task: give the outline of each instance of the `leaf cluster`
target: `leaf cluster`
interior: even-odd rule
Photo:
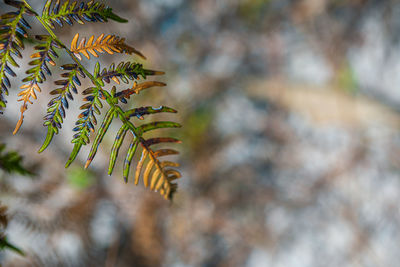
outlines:
[[[100,62],[96,62],[93,72],[89,71],[82,62],[84,58],[88,60],[99,57],[103,52],[112,55],[118,53],[137,56],[146,60],[144,55],[133,47],[127,44],[126,39],[113,34],[102,33],[97,37],[93,36],[80,38],[78,32],[72,39],[70,47],[66,46],[53,31],[56,26],[73,25],[74,21],[81,25],[87,22],[106,22],[110,20],[121,22],[127,22],[114,13],[111,8],[102,3],[92,0],[86,3],[74,1],[46,0],[41,16],[33,10],[26,0],[22,1],[6,0],[7,4],[14,6],[18,10],[1,16],[0,37],[0,106],[5,107],[5,95],[9,94],[10,83],[7,75],[17,76],[10,66],[19,67],[12,56],[22,57],[21,52],[24,48],[23,39],[30,36],[30,27],[23,15],[32,15],[40,22],[48,33],[44,35],[34,35],[37,43],[31,56],[30,68],[26,72],[27,76],[23,79],[18,101],[22,102],[21,115],[14,131],[15,135],[23,124],[24,114],[42,90],[40,84],[46,81],[46,76],[51,75],[59,53],[64,52],[73,62],[62,62],[60,68],[64,71],[59,79],[54,82],[54,86],[50,93],[53,97],[49,102],[43,124],[47,129],[47,135],[39,152],[43,152],[50,144],[54,136],[58,134],[68,113],[69,102],[82,98],[83,102],[80,106],[81,112],[75,122],[74,133],[71,141],[74,147],[66,164],[66,168],[76,159],[82,147],[92,143],[85,167],[87,168],[94,159],[101,143],[113,122],[118,120],[121,125],[117,132],[110,153],[108,173],[110,176],[115,168],[119,152],[124,142],[130,143],[125,157],[122,170],[124,180],[128,183],[131,164],[137,151],[141,149],[141,155],[136,165],[132,180],[137,184],[141,177],[145,186],[158,192],[167,199],[171,199],[178,186],[175,182],[181,175],[175,168],[179,166],[177,163],[163,159],[163,157],[178,154],[176,150],[169,148],[160,148],[160,145],[180,143],[177,139],[163,136],[159,137],[147,138],[146,133],[165,128],[179,128],[180,124],[170,121],[156,121],[137,125],[145,116],[161,113],[177,113],[175,109],[164,106],[156,108],[149,106],[135,107],[129,102],[130,98],[146,89],[158,86],[162,87],[167,84],[157,81],[144,81],[150,76],[161,75],[165,72],[146,69],[139,62],[125,61],[105,67],[100,67]],[[81,89],[81,79],[89,79],[92,85]],[[100,126],[98,126],[98,120],[104,112]],[[112,81],[116,85],[109,85]]]
[[[18,68],[19,66],[14,57],[22,58],[21,50],[25,49],[23,40],[27,35],[27,29],[32,28],[24,18],[25,13],[26,14],[32,15],[32,11],[28,8],[21,4],[21,2],[5,1],[5,2],[18,8],[18,10],[6,13],[0,16],[0,108],[5,108],[7,102],[5,98],[9,93],[9,88],[12,87],[8,76],[15,77],[16,75],[11,67]]]
[[[1,170],[7,173],[17,173],[23,175],[31,175],[33,174],[22,165],[22,158],[17,152],[13,151],[5,151],[7,145],[3,144],[0,144],[0,170]],[[24,255],[23,251],[8,241],[5,231],[7,227],[9,220],[7,214],[7,207],[0,203],[0,251],[5,250],[10,250],[15,252],[21,255]]]

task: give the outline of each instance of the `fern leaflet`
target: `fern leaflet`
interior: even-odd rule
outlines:
[[[18,94],[19,98],[18,101],[22,101],[23,103],[20,110],[21,114],[20,118],[13,133],[16,134],[20,128],[23,122],[24,117],[24,113],[28,107],[28,103],[33,104],[32,99],[37,99],[36,92],[41,92],[41,89],[38,84],[46,80],[45,73],[51,76],[51,72],[47,64],[48,63],[53,66],[55,66],[54,58],[58,57],[57,53],[54,51],[54,47],[60,47],[50,36],[42,35],[37,35],[36,39],[42,43],[34,47],[38,52],[31,55],[32,60],[28,65],[34,66],[25,73],[29,75],[22,80],[25,84],[21,86],[22,91]]]
[[[19,66],[14,59],[13,55],[19,57],[17,58],[22,58],[22,53],[19,51],[24,49],[23,38],[27,36],[27,29],[32,27],[26,22],[23,16],[26,12],[26,8],[22,5],[18,11],[9,12],[0,16],[0,108],[5,108],[6,104],[5,95],[9,95],[8,89],[11,85],[7,74],[13,77],[17,76],[15,73],[10,67],[10,65],[18,68]]]
[[[112,8],[108,7],[101,3],[92,0],[86,3],[82,2],[78,4],[77,0],[70,3],[70,0],[65,1],[61,6],[61,0],[48,0],[45,5],[42,14],[42,18],[45,23],[54,30],[56,24],[63,28],[64,22],[71,26],[74,20],[80,24],[84,24],[86,20],[86,22],[106,22],[110,19],[119,22],[128,22],[124,19],[112,12]]]
[[[134,48],[130,46],[125,43],[125,38],[121,38],[117,36],[113,35],[106,35],[102,34],[95,40],[94,34],[90,38],[86,44],[86,38],[82,38],[78,46],[79,34],[78,32],[74,37],[71,44],[71,50],[79,60],[82,60],[81,54],[90,60],[90,54],[98,58],[98,53],[103,53],[105,52],[109,54],[119,53],[123,53],[130,54],[134,53],[145,59],[142,53],[138,51]]]
[[[135,54],[144,59],[143,54],[127,44],[124,39],[112,34],[100,34],[96,39],[94,35],[87,40],[83,38],[79,40],[79,33],[73,37],[70,50],[52,30],[58,25],[62,27],[65,23],[72,25],[74,21],[83,24],[87,22],[105,22],[109,19],[121,22],[127,22],[112,12],[112,9],[94,0],[87,2],[47,0],[41,15],[37,14],[26,1],[5,0],[5,3],[18,9],[0,16],[0,108],[7,106],[5,96],[11,86],[9,76],[17,76],[11,67],[19,67],[14,57],[22,58],[23,41],[28,35],[29,25],[22,15],[33,15],[43,26],[49,35],[35,35],[38,43],[34,48],[35,52],[31,55],[30,68],[26,72],[17,100],[22,102],[20,118],[14,131],[15,135],[20,128],[29,104],[33,104],[47,75],[52,75],[51,67],[56,65],[55,60],[58,56],[56,49],[62,49],[74,62],[60,66],[65,72],[61,74],[61,79],[54,82],[55,87],[50,93],[53,97],[48,104],[47,113],[44,117],[44,125],[47,129],[46,139],[38,152],[42,152],[49,146],[54,136],[61,130],[70,102],[74,100],[73,94],[82,94],[84,103],[80,107],[81,112],[76,121],[72,141],[74,147],[66,164],[67,168],[76,158],[82,147],[90,143],[90,134],[95,135],[85,166],[87,168],[93,160],[113,120],[119,120],[122,124],[117,133],[111,149],[108,171],[110,176],[115,168],[118,155],[125,140],[129,139],[129,148],[125,156],[123,171],[124,180],[128,182],[130,167],[136,151],[141,149],[142,155],[136,166],[134,180],[137,185],[141,176],[145,187],[158,191],[167,199],[171,199],[178,186],[172,181],[180,177],[180,173],[174,169],[179,164],[169,161],[161,161],[160,157],[178,154],[176,150],[168,148],[153,150],[154,145],[181,143],[176,138],[164,137],[146,138],[147,133],[161,128],[179,128],[180,124],[169,121],[157,121],[134,126],[138,121],[143,120],[145,116],[161,113],[177,113],[175,109],[164,106],[156,108],[150,106],[123,108],[123,104],[127,104],[131,96],[149,88],[167,86],[164,82],[152,81],[139,82],[139,80],[146,80],[148,76],[165,74],[164,72],[145,69],[142,64],[135,62],[120,62],[117,66],[113,63],[107,68],[101,68],[100,63],[96,62],[93,73],[86,69],[81,62],[83,56],[87,58],[98,57],[100,53],[114,54],[116,53]],[[118,85],[133,83],[127,89],[119,90],[114,86],[107,88],[112,81]],[[80,93],[81,79],[89,79],[92,84]],[[103,108],[107,110],[100,127],[97,127],[97,119]]]

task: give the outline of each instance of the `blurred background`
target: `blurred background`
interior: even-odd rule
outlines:
[[[182,123],[184,128],[165,133],[183,139],[183,144],[174,146],[183,153],[178,157],[183,175],[174,201],[170,204],[157,194],[123,181],[121,160],[112,177],[107,176],[108,157],[117,123],[106,137],[96,158],[88,171],[82,169],[89,149],[83,150],[75,163],[65,171],[64,165],[71,150],[72,128],[78,114],[76,103],[70,110],[62,131],[43,154],[36,154],[45,137],[45,129],[41,126],[53,81],[59,79],[59,71],[54,71],[35,104],[30,106],[20,133],[11,135],[19,116],[19,105],[13,105],[32,49],[27,49],[11,94],[7,111],[0,119],[0,141],[24,156],[24,165],[37,175],[31,177],[0,175],[2,203],[8,205],[11,218],[7,232],[10,240],[26,252],[25,258],[11,252],[0,253],[0,260],[7,266],[244,266],[252,267],[365,266],[399,266],[400,245],[400,130],[400,1],[356,0],[121,0],[107,2],[118,14],[130,21],[126,24],[109,23],[66,26],[55,31],[67,45],[77,31],[82,35],[119,34],[147,56],[145,67],[167,71],[159,80],[168,83],[168,87],[151,89],[134,98],[132,105],[165,105],[179,109],[179,113],[166,118]],[[139,59],[127,56],[102,56],[102,67],[116,62]],[[30,0],[31,5],[40,12],[44,1]],[[35,33],[44,33],[43,29],[29,17]],[[94,63],[86,60],[83,64],[93,71]],[[1,12],[12,10],[0,3]],[[64,55],[59,62],[69,63]],[[82,90],[91,83],[84,81]]]

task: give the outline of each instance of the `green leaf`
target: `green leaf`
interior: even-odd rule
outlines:
[[[146,124],[142,125],[138,128],[141,133],[144,133],[153,130],[163,128],[179,128],[182,126],[178,123],[166,121],[156,121],[158,122],[153,122]]]
[[[82,143],[75,143],[74,148],[73,146],[73,151],[72,151],[68,161],[67,162],[65,166],[66,168],[70,166],[75,159],[80,150],[82,146]]]
[[[124,180],[127,184],[130,168],[130,166],[134,155],[137,149],[138,143],[137,139],[134,139],[131,143],[127,153],[126,157],[124,161],[123,174]]]
[[[97,152],[99,145],[102,141],[114,117],[115,113],[113,109],[110,109],[106,114],[102,123],[101,127],[100,127],[93,143],[84,168],[88,168],[90,164],[94,158]]]
[[[48,129],[47,133],[46,138],[43,144],[39,150],[38,153],[41,153],[42,152],[48,147],[54,136],[55,131],[54,130],[52,127],[48,127]]]
[[[108,174],[111,175],[113,171],[115,165],[119,150],[122,144],[126,134],[128,130],[128,126],[127,125],[123,125],[117,133],[114,143],[111,150],[110,161],[109,163]]]
[[[177,113],[177,111],[173,109],[168,107],[162,106],[158,108],[154,108],[150,106],[146,107],[144,107],[132,109],[125,112],[126,117],[129,118],[135,116],[139,118],[140,118],[144,115],[146,115],[160,113],[166,112],[171,113]]]

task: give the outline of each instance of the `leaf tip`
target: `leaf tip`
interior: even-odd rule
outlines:
[[[90,160],[87,160],[85,164],[84,169],[87,169],[89,166],[91,162]]]
[[[17,124],[13,132],[13,135],[16,135],[18,132],[23,122],[23,119],[24,117],[22,113],[21,116],[18,122],[17,123]]]

